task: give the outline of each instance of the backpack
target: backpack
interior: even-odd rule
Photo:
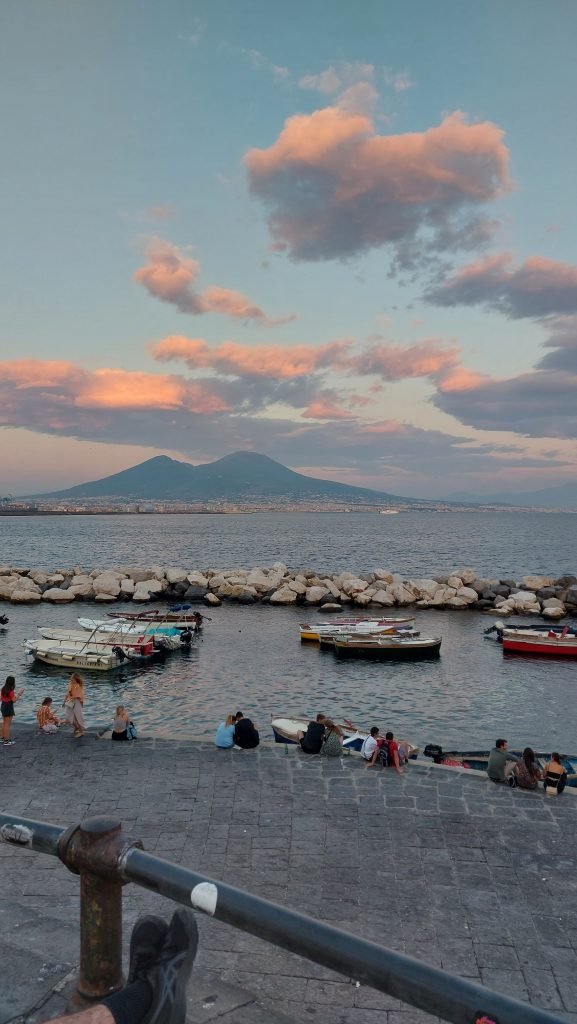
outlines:
[[[138,738],[137,731],[136,727],[132,721],[130,721],[127,726],[127,740],[134,740]]]

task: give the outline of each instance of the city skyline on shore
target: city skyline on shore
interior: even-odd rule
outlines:
[[[296,0],[290,11],[255,0],[240,6],[229,0],[155,3],[9,2],[0,48],[6,153],[2,210],[5,244],[0,255],[0,423],[3,450],[0,495],[49,492],[126,469],[159,453],[200,465],[239,449],[261,452],[303,474],[413,497],[522,493],[577,482],[577,265],[574,190],[577,156],[573,106],[577,73],[572,55],[577,9],[567,0],[551,9],[536,0],[490,1],[479,10],[445,0],[434,10],[423,0],[385,8],[367,0],[354,9],[338,2],[328,14]]]

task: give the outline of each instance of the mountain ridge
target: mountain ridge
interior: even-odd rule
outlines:
[[[412,499],[372,489],[310,477],[291,470],[268,456],[252,452],[236,451],[213,462],[196,466],[163,456],[157,456],[120,472],[55,492],[31,495],[35,498],[66,499],[103,499],[193,501],[240,501],[282,498],[289,500],[337,500],[375,504],[383,502],[393,505],[408,502],[425,505],[431,504],[425,499]]]

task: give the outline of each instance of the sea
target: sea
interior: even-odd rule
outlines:
[[[348,718],[363,729],[375,724],[422,747],[430,741],[449,749],[487,748],[501,735],[514,747],[529,745],[544,751],[577,752],[577,662],[505,655],[500,645],[483,634],[498,616],[471,612],[414,610],[421,635],[443,636],[440,660],[406,664],[345,659],[299,641],[299,621],[315,621],[320,615],[315,608],[225,605],[209,611],[202,638],[189,652],[177,651],[162,663],[86,675],[88,725],[99,728],[111,722],[116,705],[125,704],[142,735],[209,738],[226,714],[241,710],[255,721],[263,741],[272,741],[271,715],[313,715],[321,711],[337,719]],[[411,578],[436,576],[470,566],[481,576],[518,579],[525,574],[577,575],[576,516],[569,513],[466,512],[458,513],[284,513],[213,515],[146,515],[38,517],[0,517],[0,564],[41,569],[167,566],[202,569],[267,567],[280,560],[292,569],[312,569],[324,574],[347,570],[361,574],[380,567]],[[42,697],[52,695],[57,712],[66,691],[66,671],[31,662],[22,645],[45,625],[75,628],[78,615],[105,618],[109,605],[91,604],[18,606],[0,602],[0,612],[9,615],[9,624],[0,630],[0,675],[13,674],[26,691],[16,707],[14,735],[18,741],[18,722],[31,722]]]

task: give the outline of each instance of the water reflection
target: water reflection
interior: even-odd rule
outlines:
[[[436,741],[447,747],[485,747],[499,735],[505,735],[513,745],[570,750],[577,748],[574,690],[576,664],[527,658],[504,658],[501,646],[481,634],[491,620],[479,613],[417,612],[417,625],[425,635],[444,635],[440,661],[398,663],[345,660],[298,641],[298,623],[303,617],[303,609],[230,606],[215,610],[198,647],[173,653],[164,664],[123,668],[116,672],[86,674],[88,695],[86,711],[90,724],[108,723],[117,704],[126,704],[143,734],[151,731],[164,736],[209,736],[226,713],[240,709],[252,716],[268,739],[270,713],[314,713],[321,711],[365,725],[378,724],[421,744]],[[101,618],[103,606],[78,605],[61,608],[41,604],[34,608],[11,606],[9,629],[0,632],[0,651],[4,673],[14,673],[27,692],[17,707],[17,718],[33,720],[35,707],[50,693],[56,705],[62,701],[66,686],[65,671],[28,662],[21,646],[24,639],[35,635],[36,626],[74,626],[79,612]]]

